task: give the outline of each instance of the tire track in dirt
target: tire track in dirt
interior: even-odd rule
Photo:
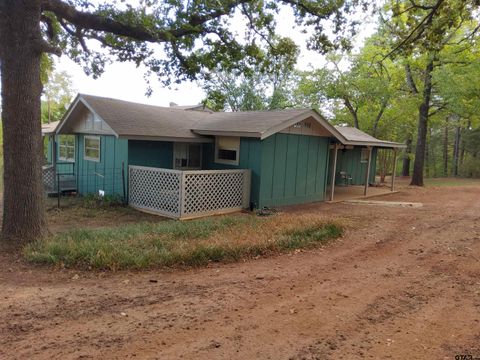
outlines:
[[[263,359],[394,358],[450,358],[459,351],[467,349],[474,351],[478,338],[479,282],[479,266],[471,254],[479,254],[479,206],[480,187],[466,190],[455,189],[447,193],[409,191],[400,195],[404,201],[427,201],[423,209],[416,210],[396,208],[388,211],[377,207],[351,207],[341,204],[325,204],[307,207],[302,211],[325,211],[333,216],[347,216],[352,223],[344,238],[326,248],[243,263],[175,273],[158,272],[122,273],[103,276],[85,274],[77,281],[70,281],[71,275],[38,268],[29,276],[28,269],[21,273],[17,284],[8,274],[0,272],[0,292],[8,296],[0,304],[0,358],[106,358],[217,359]],[[158,285],[149,283],[150,278],[159,279]]]

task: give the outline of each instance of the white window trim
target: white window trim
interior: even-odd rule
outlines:
[[[76,139],[75,135],[59,135],[58,140],[58,160],[69,162],[75,162],[76,148]],[[74,141],[73,146],[73,157],[71,158],[64,157],[59,154],[61,154],[61,150],[60,152],[62,146],[61,143],[61,137],[63,136],[73,136]],[[70,147],[72,146],[64,145],[66,148]]]
[[[101,156],[101,140],[100,136],[84,136],[83,147],[83,151],[84,159],[89,161],[100,162]],[[99,154],[98,158],[90,157],[86,155],[86,141],[87,139],[94,140],[98,140],[99,144]]]
[[[216,136],[215,141],[215,150],[214,148],[215,154],[215,163],[231,165],[239,165],[240,149],[240,145],[241,141],[240,137],[234,137],[238,139],[238,146],[235,148],[225,148],[222,150],[229,150],[236,151],[236,159],[234,160],[220,159],[218,156],[219,148],[218,146],[219,138],[220,137]]]
[[[361,151],[360,158],[360,162],[363,163],[368,163],[369,151],[371,151],[367,148],[362,148]],[[362,155],[364,151],[367,152],[367,156],[366,159],[362,159]]]
[[[178,142],[174,142],[173,151],[172,168],[176,170],[200,170],[202,169],[203,157],[203,148],[202,143],[192,143]],[[199,145],[200,147],[200,163],[199,167],[186,167],[176,166],[175,164],[177,148],[181,144],[187,144],[188,146],[193,145]]]

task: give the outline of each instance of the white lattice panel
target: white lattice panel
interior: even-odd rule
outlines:
[[[153,211],[167,216],[176,217],[180,217],[181,203],[180,192],[182,175],[181,171],[146,167],[129,166],[129,202],[132,206],[147,210]]]
[[[248,206],[248,201],[245,205],[246,192],[249,198],[249,171],[243,170],[222,170],[220,171],[188,171],[184,172],[184,187],[182,192],[183,200],[182,216],[189,216],[197,214],[204,214],[213,213],[224,210],[241,209]]]
[[[221,212],[227,210],[238,210],[248,207],[250,192],[250,170],[225,170],[183,171],[135,166],[129,166],[129,204],[134,207],[159,213],[166,216],[178,218],[206,215]]]
[[[54,192],[56,191],[56,185],[55,187],[56,182],[55,175],[55,167],[52,165],[46,165],[45,167],[44,165],[42,169],[43,173],[43,182],[44,188],[47,193]]]

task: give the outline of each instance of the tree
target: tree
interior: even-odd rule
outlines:
[[[472,20],[473,10],[478,7],[478,2],[474,0],[461,1],[457,0],[423,0],[415,2],[407,0],[402,1],[391,0],[387,9],[388,21],[384,24],[391,33],[392,48],[385,57],[402,55],[421,56],[425,59],[422,78],[423,89],[421,93],[422,99],[418,109],[418,123],[417,138],[414,167],[412,176],[411,185],[423,186],[423,179],[429,114],[431,105],[433,84],[432,79],[435,66],[443,64],[439,60],[439,54],[450,41],[457,36],[464,23]],[[476,27],[473,32],[464,38],[466,40],[477,32],[480,28]]]
[[[44,83],[43,90],[43,98],[41,106],[41,119],[42,123],[48,123],[60,120],[67,107],[70,103],[75,93],[70,75],[64,71],[59,72],[52,68],[47,75],[48,80]]]
[[[4,195],[3,238],[11,244],[31,241],[46,234],[46,222],[42,192],[40,122],[42,86],[40,65],[43,54],[65,54],[83,65],[87,73],[98,76],[111,58],[146,65],[150,72],[158,75],[166,84],[196,78],[199,73],[212,70],[219,66],[223,69],[235,69],[239,62],[249,65],[245,59],[258,60],[259,44],[268,44],[275,31],[275,16],[282,5],[293,7],[298,27],[307,26],[314,30],[308,46],[314,50],[325,51],[347,42],[340,39],[350,25],[344,14],[363,0],[348,0],[337,2],[322,0],[263,0],[188,1],[178,0],[163,1],[157,0],[141,1],[138,7],[121,2],[95,4],[82,0],[2,0],[0,4],[0,66],[2,86],[2,112],[4,139]],[[231,21],[234,16],[246,19],[246,36],[242,39],[236,38]],[[326,21],[333,24],[337,37],[333,41],[323,32]],[[166,56],[158,56],[154,43],[160,44]],[[91,46],[92,41],[100,45]]]
[[[324,113],[329,114],[333,122],[353,126],[378,137],[383,137],[403,141],[405,132],[411,128],[412,99],[409,93],[405,91],[404,76],[399,63],[389,60],[379,63],[378,59],[379,55],[384,49],[380,41],[382,34],[378,33],[367,39],[363,48],[356,54],[330,56],[330,63],[326,68],[303,72],[295,93],[297,102],[305,106],[320,106]],[[349,64],[348,68],[345,64]]]
[[[235,71],[223,71],[219,69],[204,76],[201,84],[207,95],[204,101],[210,108],[217,110],[242,111],[283,109],[293,106],[290,91],[294,75],[294,69],[299,53],[298,46],[289,38],[276,39],[275,47],[259,54],[264,61],[243,72]]]

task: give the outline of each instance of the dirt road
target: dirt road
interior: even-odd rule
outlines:
[[[16,359],[123,359],[127,358],[172,359],[454,359],[456,354],[471,354],[480,358],[480,186],[409,189],[381,199],[424,202],[423,208],[413,209],[344,204],[318,204],[289,210],[304,212],[319,211],[347,219],[350,224],[345,236],[327,248],[228,265],[215,265],[210,268],[171,272],[162,271],[107,273],[88,273],[37,268],[0,255],[0,359]]]

